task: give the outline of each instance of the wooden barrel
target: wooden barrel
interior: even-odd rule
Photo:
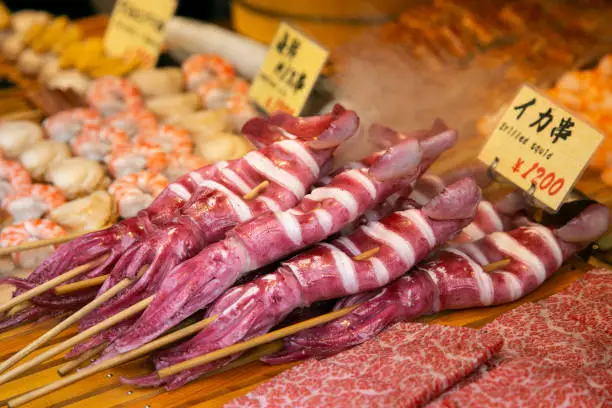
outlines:
[[[293,25],[328,48],[344,43],[368,28],[382,24],[398,17],[400,13],[415,2],[403,0],[381,0],[365,2],[350,0],[232,0],[232,19],[235,30],[254,39],[267,44],[272,40],[280,21],[285,21]]]

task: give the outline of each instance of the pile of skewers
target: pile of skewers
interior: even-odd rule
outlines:
[[[130,218],[148,205],[172,180],[208,163],[239,158],[253,148],[246,139],[233,133],[234,129],[256,112],[248,104],[246,96],[247,83],[237,77],[228,63],[213,55],[196,55],[187,60],[183,68],[142,71],[132,80],[116,77],[106,77],[93,81],[87,93],[88,108],[76,108],[63,111],[49,117],[41,125],[27,121],[5,121],[0,124],[0,148],[3,154],[0,166],[2,183],[1,200],[7,226],[0,235],[0,245],[7,254],[27,241],[61,242],[66,239],[64,235],[98,229],[113,222],[118,217]],[[23,268],[33,268],[54,248],[48,247],[34,251],[14,253],[12,257],[16,265]],[[182,90],[184,82],[197,92],[190,94],[168,94],[173,90]],[[182,95],[195,96],[196,102],[185,108]]]
[[[68,349],[71,369],[95,358],[91,365],[48,385],[7,401],[10,407],[18,406],[100,371],[175,344],[153,355],[156,371],[147,377],[121,380],[139,386],[162,386],[172,390],[231,363],[249,348],[287,336],[285,351],[266,359],[272,363],[335,353],[372,337],[392,323],[444,310],[512,302],[533,290],[560,268],[564,261],[607,231],[610,216],[606,207],[593,203],[564,225],[543,226],[527,218],[524,196],[517,191],[494,203],[481,200],[480,187],[489,182],[482,167],[463,168],[441,177],[425,174],[430,165],[456,142],[457,133],[438,120],[431,128],[406,134],[374,124],[368,134],[382,150],[329,174],[333,151],[359,129],[359,117],[338,105],[329,113],[318,117],[296,118],[278,112],[267,119],[253,118],[244,125],[243,132],[258,148],[241,158],[205,166],[173,181],[147,208],[105,230],[87,234],[61,246],[26,279],[4,279],[17,287],[14,297],[0,309],[9,314],[0,324],[4,329],[47,316],[69,314],[58,325],[0,365],[0,383],[5,383]],[[7,370],[77,321],[81,332],[11,370]],[[336,310],[274,331],[270,330],[296,318],[332,310],[336,298]],[[187,318],[196,318],[198,322],[184,325]]]

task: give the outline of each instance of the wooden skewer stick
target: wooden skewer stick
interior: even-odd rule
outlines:
[[[243,199],[248,201],[253,199],[260,195],[270,184],[269,180],[265,180],[256,186],[250,191],[243,196]]]
[[[140,357],[169,344],[198,332],[203,329],[216,319],[216,315],[176,331],[144,345],[139,348],[106,360],[94,365],[86,367],[74,373],[59,380],[19,396],[7,401],[7,405],[11,408],[20,406],[28,402],[48,394],[99,372],[122,364]]]
[[[357,261],[361,261],[366,260],[372,256],[376,255],[380,250],[380,247],[374,247],[357,255],[353,256],[353,260]]]
[[[490,263],[482,267],[485,272],[492,272],[500,268],[507,266],[511,261],[511,259],[507,258],[505,258],[498,261]]]
[[[16,305],[29,300],[79,275],[102,264],[106,260],[106,256],[105,256],[91,262],[81,265],[50,280],[20,295],[13,298],[8,302],[0,306],[0,313],[10,309]]]
[[[31,302],[27,301],[22,303],[21,303],[12,308],[6,313],[7,317],[9,317],[14,316],[14,315],[31,306]]]
[[[63,342],[56,345],[23,364],[10,371],[0,375],[0,384],[3,384],[17,377],[28,370],[65,351],[82,342],[92,336],[105,330],[130,317],[144,310],[152,301],[155,296],[151,296],[133,305],[119,313],[114,315],[107,319],[68,339]]]
[[[29,241],[19,245],[4,248],[0,248],[0,256],[4,256],[16,252],[20,252],[32,249],[40,248],[42,247],[56,245],[69,241],[93,231],[81,231],[74,233],[65,235],[49,239],[38,240],[34,241]]]
[[[56,295],[64,295],[68,294],[84,289],[98,286],[102,285],[109,275],[105,274],[100,276],[63,285],[56,287],[54,291]]]
[[[160,378],[164,378],[186,370],[206,364],[220,359],[252,348],[267,343],[283,338],[301,331],[307,329],[332,321],[349,313],[358,306],[356,305],[333,312],[332,312],[291,325],[269,333],[241,342],[183,362],[161,369],[157,373]]]
[[[103,343],[94,348],[87,351],[81,354],[81,355],[59,367],[57,371],[60,376],[64,376],[68,374],[80,366],[84,363],[91,360],[101,352],[102,352],[107,345],[107,343]]]
[[[28,345],[0,364],[0,373],[5,371],[59,334],[66,329],[94,310],[99,306],[113,297],[132,283],[132,279],[124,279],[117,284],[71,315]]]

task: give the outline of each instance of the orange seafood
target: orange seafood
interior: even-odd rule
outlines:
[[[89,126],[75,139],[72,147],[76,155],[92,160],[102,162],[113,150],[129,144],[129,138],[126,132],[122,130],[106,126]]]
[[[208,81],[215,78],[224,79],[234,78],[236,74],[232,65],[220,56],[215,54],[198,54],[190,57],[183,62],[182,68],[187,88],[192,90],[196,89],[203,84]]]
[[[7,197],[3,202],[3,207],[11,216],[14,222],[18,222],[41,218],[53,209],[65,203],[66,199],[59,189],[51,185],[43,184],[32,184],[32,185],[21,189],[14,194]]]
[[[6,198],[31,185],[31,179],[29,174],[27,171],[19,162],[5,159],[0,157],[0,202]]]
[[[131,140],[137,137],[147,137],[157,131],[158,125],[157,117],[151,112],[143,107],[122,112],[108,119],[106,123],[107,126],[124,131]]]
[[[146,171],[134,173],[122,177],[116,180],[110,185],[109,190],[115,201],[120,216],[124,218],[133,217],[141,210],[149,206],[157,195],[159,195],[169,183],[168,179],[162,175],[153,173]]]
[[[106,159],[110,173],[116,178],[122,177],[132,173],[146,170],[155,173],[161,172],[166,166],[168,162],[168,158],[166,152],[157,145],[148,143],[144,141],[136,144],[117,146]]]
[[[102,124],[102,117],[96,110],[84,108],[76,108],[74,109],[66,110],[53,115],[43,121],[42,126],[49,137],[57,141],[66,143],[71,142],[82,132],[85,127],[90,126],[98,126]]]
[[[229,100],[233,97],[242,98],[242,97],[246,98],[249,86],[248,82],[239,78],[214,78],[207,81],[198,87],[197,91],[202,101],[203,107],[210,109],[215,109],[227,107]]]
[[[189,132],[181,128],[168,124],[160,126],[154,134],[140,134],[135,140],[136,144],[147,143],[158,146],[167,153],[186,154],[193,152],[193,144],[191,136]]]
[[[0,234],[0,247],[6,248],[20,245],[26,242],[59,237],[65,235],[65,231],[58,225],[51,220],[43,219],[36,219],[34,220],[28,220],[12,225],[5,227]],[[53,252],[56,246],[50,246],[13,253],[12,258],[16,265],[23,268],[34,268],[52,252]]]
[[[175,153],[169,155],[169,160],[167,166],[163,173],[171,182],[193,170],[195,170],[205,166],[209,163],[202,157],[194,154],[179,154]]]
[[[91,107],[95,108],[105,117],[109,117],[125,111],[141,108],[144,106],[144,101],[138,88],[128,80],[118,77],[110,77],[108,76],[95,80],[92,84],[87,94],[87,101]]]

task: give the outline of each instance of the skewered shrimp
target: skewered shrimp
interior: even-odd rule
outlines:
[[[203,106],[209,109],[215,109],[225,107],[229,107],[228,104],[229,100],[235,97],[239,98],[247,96],[249,87],[248,82],[240,78],[215,78],[206,82],[199,87],[197,91],[202,100]]]
[[[35,241],[43,239],[49,239],[65,235],[65,231],[61,227],[50,220],[29,220],[13,225],[5,227],[0,235],[0,247],[8,247],[17,246],[30,241]],[[12,257],[15,264],[23,268],[34,268],[52,252],[54,251],[55,247],[51,246],[13,253]]]
[[[106,191],[98,190],[89,195],[66,203],[52,210],[49,215],[50,219],[68,231],[86,231],[100,228],[114,221],[116,217],[113,208],[112,198]]]
[[[133,217],[141,210],[149,206],[157,195],[159,195],[162,191],[169,183],[168,179],[162,175],[145,171],[127,175],[116,180],[110,185],[109,190],[115,200],[119,214],[123,218]]]
[[[111,153],[107,158],[107,162],[109,170],[114,177],[119,178],[134,173],[145,170],[155,173],[161,172],[166,167],[168,160],[167,155],[159,146],[150,144],[145,142],[142,142],[134,145],[120,146]]]
[[[214,78],[226,79],[235,77],[236,73],[232,65],[220,56],[213,54],[198,54],[190,57],[183,62],[182,69],[185,76],[186,85],[188,89],[196,89],[206,82]]]
[[[156,132],[158,127],[158,121],[155,115],[146,109],[138,108],[139,109],[122,112],[112,117],[106,122],[107,126],[124,131],[131,140],[139,136],[144,137],[148,137]]]
[[[88,126],[83,131],[74,141],[72,145],[74,151],[76,155],[92,160],[103,162],[106,156],[110,154],[113,150],[129,144],[129,139],[127,133],[121,130],[105,126]]]
[[[136,70],[128,77],[140,90],[144,97],[150,97],[179,93],[183,90],[184,84],[184,80],[182,72],[180,68],[170,67],[165,68],[147,69]]]
[[[30,176],[25,168],[18,162],[4,159],[5,158],[0,158],[0,202],[4,201],[5,198],[15,194],[22,189],[31,186],[31,181]]]
[[[3,202],[3,207],[12,217],[15,223],[16,222],[41,218],[53,209],[65,203],[65,198],[58,188],[51,185],[43,184],[32,184],[31,186],[26,187],[7,197]]]
[[[117,77],[104,77],[94,81],[91,86],[88,92],[87,99],[89,105],[98,110],[103,116],[108,117],[124,111],[143,107],[144,102],[138,88],[126,79]]]
[[[64,160],[56,166],[50,169],[45,177],[56,186],[69,200],[89,194],[108,185],[109,181],[105,173],[104,167],[98,162],[80,157],[75,157]]]
[[[146,142],[158,146],[167,153],[188,154],[193,151],[193,145],[191,136],[186,130],[167,124],[159,127],[158,131],[150,135],[144,134],[139,135],[135,140],[137,144]]]
[[[258,116],[258,112],[251,103],[250,103],[246,94],[242,95],[237,93],[232,96],[228,101],[227,105],[229,109],[230,113],[232,127],[235,132],[240,132],[243,126],[246,122],[254,117]]]
[[[194,154],[170,154],[168,164],[163,173],[171,182],[191,171],[198,169],[209,163],[203,158]]]
[[[6,121],[0,122],[0,147],[8,158],[13,159],[19,157],[19,155],[43,138],[43,130],[39,125],[33,122],[21,120],[15,121]]]
[[[98,126],[102,124],[102,117],[98,112],[92,109],[80,108],[76,108],[57,113],[44,120],[42,124],[46,132],[51,139],[66,143],[71,142],[83,131],[86,126]]]
[[[21,154],[20,161],[34,179],[40,181],[44,180],[44,176],[50,168],[57,165],[62,161],[72,156],[71,149],[67,144],[53,140],[42,140]]]

